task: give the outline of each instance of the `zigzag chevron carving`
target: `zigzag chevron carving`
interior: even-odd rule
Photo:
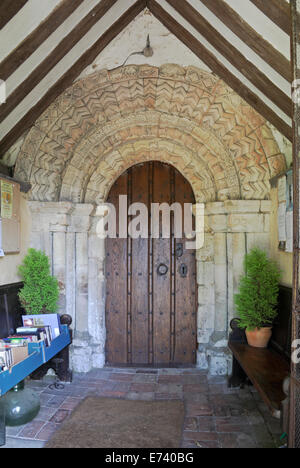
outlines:
[[[213,75],[195,68],[168,64],[159,68],[147,66],[129,66],[109,72],[104,70],[77,82],[56,100],[38,120],[25,139],[17,161],[16,176],[21,179],[30,180],[33,186],[31,196],[34,201],[67,201],[95,203],[105,199],[114,180],[131,165],[148,160],[159,160],[173,164],[192,184],[198,201],[222,201],[228,199],[266,199],[269,194],[269,178],[285,169],[285,160],[265,120],[239,97],[222,81]]]

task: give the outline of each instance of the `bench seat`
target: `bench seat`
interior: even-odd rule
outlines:
[[[228,346],[233,355],[233,366],[232,373],[228,381],[229,387],[236,387],[243,386],[248,380],[253,384],[268,407],[273,415],[278,418],[282,417],[282,426],[286,427],[288,411],[287,412],[288,403],[289,383],[291,354],[292,320],[292,289],[285,286],[280,286],[278,300],[278,315],[273,325],[272,336],[268,349],[261,349],[248,346],[245,330],[239,328],[238,319],[232,319],[231,324],[232,332],[230,333]]]
[[[286,395],[283,390],[283,383],[290,373],[290,364],[284,357],[272,349],[264,349],[254,348],[247,345],[235,342],[230,342],[229,347],[241,367],[251,382],[260,394],[263,400],[267,405],[274,416],[279,415],[282,407],[282,402],[286,399]]]

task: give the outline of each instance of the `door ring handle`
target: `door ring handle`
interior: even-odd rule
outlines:
[[[168,269],[167,265],[163,264],[160,264],[157,269],[157,273],[159,276],[163,276],[167,274],[168,273]]]

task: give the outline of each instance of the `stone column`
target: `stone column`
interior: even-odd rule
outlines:
[[[94,368],[102,368],[105,364],[105,342],[106,338],[105,317],[105,302],[106,298],[105,293],[106,289],[105,272],[105,259],[106,255],[105,250],[105,240],[98,237],[97,232],[97,226],[100,218],[96,212],[92,219],[91,229],[89,239],[88,259],[89,267],[89,301],[88,305],[89,315],[88,327],[93,349],[92,364]]]
[[[215,307],[216,311],[215,316],[215,332],[220,334],[223,338],[227,331],[228,307],[228,297],[227,284],[228,280],[227,273],[227,242],[226,233],[215,233],[214,238],[214,264],[215,286]]]
[[[214,307],[214,290],[213,263],[211,260],[205,261],[205,247],[197,252],[197,272],[198,294],[197,330],[197,367],[203,369],[207,369],[208,365],[206,353],[206,347],[209,342],[214,329],[215,308]],[[211,245],[208,246],[208,243],[212,244],[211,240],[206,239],[206,247],[209,248],[214,247]]]
[[[66,266],[65,262],[66,250],[66,226],[61,226],[61,231],[56,231],[52,232],[52,269],[53,275],[57,278],[59,285],[60,292],[59,307],[59,313],[63,314],[66,310]]]
[[[214,303],[215,315],[213,327],[213,332],[206,350],[207,357],[209,364],[209,370],[211,375],[226,375],[228,370],[228,362],[226,354],[227,350],[227,326],[228,304],[228,283],[227,264],[228,258],[226,241],[227,223],[228,225],[227,214],[223,202],[208,203],[206,209],[208,217],[208,223],[211,234],[213,236],[214,250],[213,267],[214,283]]]
[[[75,204],[67,234],[66,264],[68,267],[67,275],[68,279],[66,296],[67,298],[67,305],[66,309],[72,313],[74,334],[72,353],[72,365],[74,371],[81,372],[87,372],[91,370],[92,366],[92,355],[91,340],[89,332],[88,284],[89,280],[88,249],[88,235],[91,223],[91,214],[94,208],[92,204]]]
[[[222,215],[223,207],[223,203],[211,203],[206,205],[205,210],[205,229],[204,248],[197,250],[197,272],[198,294],[199,305],[198,305],[197,328],[198,326],[197,337],[198,348],[197,351],[197,366],[202,369],[210,368],[209,355],[208,351],[215,332],[216,310],[215,268],[215,243],[214,236],[215,232],[219,232],[226,231],[226,216]]]
[[[76,266],[75,243],[75,239],[76,235],[75,232],[70,231],[70,227],[66,233],[66,313],[72,317],[73,327],[76,322],[76,275]]]

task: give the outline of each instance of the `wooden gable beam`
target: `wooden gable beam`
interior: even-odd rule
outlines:
[[[91,48],[87,50],[57,82],[41,99],[16,125],[0,142],[0,159],[13,144],[22,136],[24,132],[32,126],[39,117],[50,105],[53,101],[69,87],[73,84],[74,80],[94,61],[107,45],[131,23],[137,15],[145,9],[146,5],[146,0],[138,0],[96,41]]]
[[[287,115],[291,117],[292,113],[292,100],[263,73],[251,62],[223,36],[196,10],[185,0],[165,0],[203,36],[212,44],[215,49],[219,52],[241,73],[251,82],[280,109]]]
[[[288,3],[284,0],[249,0],[258,8],[278,26],[287,34],[290,36],[291,34],[291,26],[290,7]]]
[[[40,82],[63,58],[77,43],[105,14],[118,0],[103,0],[63,39],[57,46],[35,69],[9,96],[6,101],[6,103],[1,105],[0,110],[0,123],[12,112],[14,108],[18,106],[22,101]]]
[[[0,5],[0,29],[1,29],[19,12],[27,2],[29,0],[1,0]]]
[[[250,48],[267,63],[290,83],[292,80],[291,66],[289,60],[269,43],[259,34],[233,9],[223,0],[199,0],[216,16],[235,34]],[[270,1],[263,0],[267,5]]]
[[[292,140],[292,128],[285,122],[270,108],[253,92],[248,88],[233,74],[209,51],[188,31],[180,24],[165,10],[154,0],[148,0],[148,6],[153,14],[167,27],[169,31],[175,35],[180,40],[196,55],[216,74],[222,79],[239,95],[250,105],[268,121],[274,125],[280,132],[290,140]]]
[[[10,75],[14,73],[19,66],[27,60],[38,47],[62,24],[78,7],[84,0],[64,0],[33,32],[9,55],[0,63],[0,78],[3,80],[7,80]]]

